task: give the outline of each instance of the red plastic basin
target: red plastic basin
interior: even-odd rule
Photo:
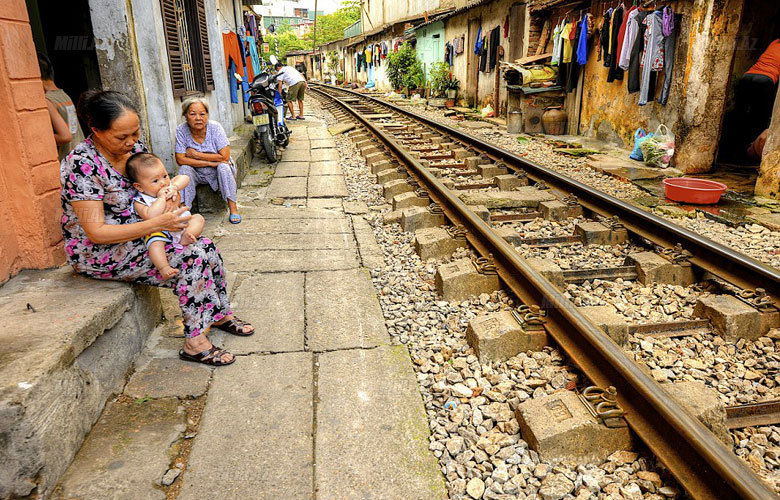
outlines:
[[[714,204],[718,202],[721,196],[728,188],[725,184],[719,182],[701,179],[691,178],[668,178],[663,180],[666,197],[674,201],[695,204]]]

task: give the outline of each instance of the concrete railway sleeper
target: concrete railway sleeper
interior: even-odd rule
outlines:
[[[725,248],[699,241],[689,252],[694,235],[679,228],[650,228],[646,217],[629,211],[618,217],[598,203],[605,195],[568,190],[559,173],[547,178],[520,170],[491,150],[415,119],[393,107],[361,96],[333,89],[319,86],[314,89],[338,118],[355,120],[360,124],[349,133],[394,209],[384,217],[414,235],[414,244],[423,261],[458,256],[435,272],[436,289],[446,301],[459,301],[506,286],[522,305],[513,311],[497,311],[471,321],[467,338],[482,362],[489,362],[540,349],[552,338],[594,385],[603,389],[614,387],[617,393],[604,392],[590,410],[608,416],[612,423],[623,420],[694,498],[775,498],[773,492],[717,438],[730,442],[725,423],[711,431],[683,409],[678,399],[687,397],[683,386],[660,385],[664,367],[643,362],[642,351],[648,343],[697,337],[722,346],[724,341],[737,349],[741,337],[759,338],[778,325],[780,316],[774,304],[778,280],[776,271]],[[686,300],[674,307],[640,308],[637,316],[589,304],[594,286],[613,294],[632,291],[628,283],[645,288],[665,288]],[[526,440],[544,456],[544,440],[533,438],[533,421],[570,416],[575,403],[585,408],[572,391],[573,401],[564,401],[561,395],[545,403],[532,398],[515,410]],[[754,370],[774,387],[777,364]],[[627,442],[603,435],[604,445],[622,446]],[[769,292],[748,286],[759,275]],[[622,345],[628,345],[639,362],[628,357]],[[691,369],[704,369],[691,358]],[[710,402],[722,400],[714,390]],[[697,392],[703,383],[687,387]],[[736,399],[733,404],[758,402]],[[704,250],[718,254],[713,259]],[[685,248],[674,244],[683,240]]]

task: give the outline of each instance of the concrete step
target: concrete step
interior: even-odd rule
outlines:
[[[0,369],[0,498],[33,495],[46,499],[68,466],[103,409],[109,397],[121,391],[134,361],[161,316],[160,298],[156,288],[106,281],[97,281],[76,275],[68,266],[48,271],[25,271],[0,287],[0,314],[7,319],[0,331],[0,341],[3,351]]]

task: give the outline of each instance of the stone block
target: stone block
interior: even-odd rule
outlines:
[[[687,409],[708,428],[728,447],[732,448],[732,442],[726,422],[727,417],[724,404],[720,401],[719,393],[715,390],[698,381],[683,381],[661,385],[672,398]]]
[[[511,174],[503,174],[494,176],[494,181],[499,190],[504,191],[509,191],[513,190],[518,187],[527,186],[528,184],[527,178],[521,177]]]
[[[501,237],[509,243],[513,245],[519,245],[523,238],[515,229],[510,226],[502,226],[495,229],[496,234]]]
[[[0,287],[0,314],[13,319],[13,325],[0,330],[4,354],[0,369],[0,497],[49,497],[57,481],[71,462],[89,430],[99,417],[108,398],[121,391],[135,360],[162,314],[158,289],[113,282],[101,282],[78,276],[69,267],[43,271],[24,271]],[[32,305],[37,311],[28,311],[27,304]]]
[[[370,154],[376,153],[380,153],[384,150],[377,144],[370,144],[372,145],[367,145],[359,148],[360,150],[361,155],[365,158]]]
[[[479,157],[475,156],[472,156],[465,158],[466,167],[472,170],[476,169],[479,164]]]
[[[376,180],[377,184],[384,184],[394,180],[404,180],[408,177],[405,173],[399,172],[394,168],[390,168],[381,171],[376,174]]]
[[[392,209],[396,210],[415,206],[420,207],[427,207],[430,203],[430,199],[426,197],[425,198],[417,196],[414,192],[406,192],[394,196],[392,200]]]
[[[438,227],[433,228],[426,228],[415,231],[414,245],[417,253],[424,262],[430,259],[442,259],[451,255],[458,248],[467,246],[466,239],[453,239],[444,228]]]
[[[526,262],[555,286],[563,291],[567,287],[564,278],[562,269],[550,259],[544,259],[532,257],[533,258],[526,258]]]
[[[470,321],[466,333],[466,339],[469,345],[473,348],[481,363],[489,363],[493,361],[504,361],[522,352],[533,351],[538,351],[548,344],[546,332],[542,329],[524,331],[510,311],[500,311],[493,313],[476,317]]]
[[[589,306],[577,308],[597,326],[603,330],[615,343],[621,346],[626,344],[628,337],[628,324],[627,320],[616,312],[612,306],[606,305],[602,306]]]
[[[579,235],[584,245],[615,245],[625,243],[628,239],[628,232],[624,229],[612,230],[600,222],[587,221],[576,224],[575,229],[575,234]]]
[[[486,206],[482,205],[469,205],[468,208],[476,215],[484,221],[488,223],[490,222],[490,211]]]
[[[388,212],[383,215],[383,223],[386,224],[401,223],[402,215],[403,210],[396,210]]]
[[[398,165],[390,161],[391,160],[384,159],[371,164],[371,173],[375,175],[386,170],[395,170]]]
[[[377,141],[376,140],[368,139],[363,139],[355,142],[355,146],[357,149],[361,149],[367,147],[378,145]]]
[[[538,452],[544,461],[567,461],[579,464],[600,463],[616,451],[627,450],[632,447],[631,436],[628,427],[613,429],[602,425],[589,411],[574,392],[565,391],[528,400],[518,406],[515,413],[524,439],[532,449]]]
[[[507,168],[497,166],[493,164],[488,164],[486,165],[481,165],[476,168],[478,172],[484,179],[488,179],[493,178],[497,176],[504,176],[508,174]]]
[[[461,301],[473,296],[477,296],[483,293],[492,293],[500,288],[498,276],[494,274],[480,274],[472,263],[470,259],[460,259],[449,263],[441,265],[437,270],[435,277],[436,288],[440,295],[447,301]]]
[[[386,183],[382,185],[383,191],[383,196],[389,201],[393,199],[393,197],[399,194],[413,191],[413,188],[404,180],[397,179]]]
[[[211,371],[207,366],[191,363],[182,363],[180,359],[168,358],[156,358],[150,360],[148,364],[135,371],[125,388],[124,393],[132,398],[137,399],[148,397],[155,399],[159,398],[174,397],[185,399],[199,397],[206,392],[211,376]]]
[[[445,219],[443,214],[432,214],[427,208],[419,207],[412,207],[401,210],[401,218],[400,223],[403,230],[407,232],[414,232],[419,229],[437,227],[445,224]]]
[[[754,340],[768,332],[762,330],[764,326],[759,311],[748,305],[736,297],[729,295],[708,295],[699,298],[694,310],[695,316],[709,319],[716,334],[729,341],[733,341],[743,338]]]
[[[537,208],[540,202],[552,200],[556,198],[547,190],[540,190],[531,186],[518,187],[515,191],[475,191],[467,190],[458,194],[462,201],[468,205],[483,205],[488,208],[513,208],[526,207]]]
[[[692,267],[675,264],[653,252],[636,252],[628,255],[625,260],[624,265],[633,265],[637,268],[638,279],[642,284],[663,283],[684,286],[688,286],[695,283],[695,279]]]
[[[544,219],[557,221],[566,219],[569,215],[569,206],[561,201],[555,200],[541,202],[539,205],[539,209]]]
[[[387,154],[379,152],[370,154],[365,157],[366,164],[372,167],[372,173],[373,171],[373,165],[377,164],[382,161],[387,160]]]

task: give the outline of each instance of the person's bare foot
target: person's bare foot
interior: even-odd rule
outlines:
[[[212,345],[205,335],[202,334],[195,337],[185,339],[183,350],[188,354],[195,355],[207,350],[211,349]],[[231,353],[224,353],[220,359],[224,362],[229,362],[234,359],[234,355]]]
[[[198,238],[189,232],[187,231],[183,231],[181,237],[180,242],[183,246],[187,246],[196,242]]]
[[[170,266],[165,267],[159,270],[159,271],[161,275],[164,280],[168,280],[174,277],[179,274],[179,270],[175,269]]]

